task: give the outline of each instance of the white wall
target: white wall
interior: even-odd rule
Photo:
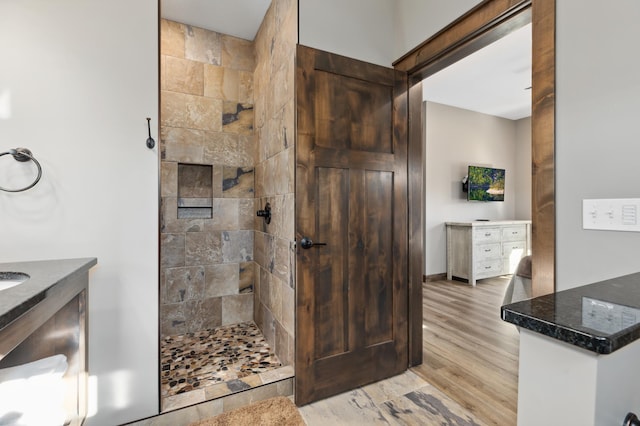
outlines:
[[[516,193],[517,170],[520,166],[516,157],[516,148],[517,122],[510,120],[431,102],[426,103],[426,141],[425,200],[426,204],[425,217],[425,276],[446,272],[446,238],[444,222],[451,221],[472,221],[478,219],[505,220],[517,218],[515,214],[516,206],[521,198],[530,198],[530,189],[524,193]],[[467,165],[479,165],[506,169],[505,190],[505,202],[469,202],[466,198],[466,193],[462,192],[462,179],[467,173]]]
[[[556,115],[556,200],[557,289],[561,290],[612,277],[639,271],[640,233],[582,230],[581,219],[582,209],[581,200],[585,198],[615,198],[640,197],[638,178],[640,151],[640,127],[637,122],[640,111],[640,81],[638,77],[640,58],[637,54],[637,41],[640,37],[640,2],[633,0],[617,0],[613,2],[604,2],[597,0],[559,0],[557,4]]]
[[[516,195],[515,216],[514,218],[520,220],[531,220],[532,215],[531,211],[532,187],[532,169],[531,165],[532,161],[531,154],[531,118],[527,117],[516,121],[516,167],[512,174],[515,179],[515,191]]]
[[[85,423],[91,425],[113,425],[155,414],[158,408],[158,151],[146,149],[146,117],[152,117],[152,134],[157,137],[158,85],[157,4],[155,0],[78,1],[74,0],[2,0],[0,6],[0,96],[4,101],[0,110],[0,152],[19,146],[30,148],[43,165],[43,179],[34,189],[21,193],[0,193],[0,262],[79,257],[98,257],[98,265],[90,273],[89,316],[89,370],[97,389],[89,397],[97,400],[96,413]],[[20,184],[31,178],[29,166],[17,163],[8,155],[0,158],[0,185]]]
[[[300,44],[384,66],[390,67],[393,62],[482,1],[480,0],[456,0],[455,2],[436,0],[299,0],[299,39]]]
[[[481,2],[481,0],[459,0],[453,1],[431,0],[395,0],[396,5],[395,26],[396,33],[394,47],[395,60],[399,58],[436,33]]]
[[[393,1],[385,0],[299,0],[299,43],[306,46],[346,56],[368,62],[389,67],[395,59],[394,54],[394,20],[395,6]]]

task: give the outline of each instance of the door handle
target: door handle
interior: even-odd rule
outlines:
[[[300,242],[301,247],[304,249],[310,249],[311,247],[318,246],[325,246],[328,244],[324,243],[314,243],[311,239],[307,237],[303,237]]]

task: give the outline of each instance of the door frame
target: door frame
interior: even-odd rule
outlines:
[[[425,156],[423,144],[422,99],[422,79],[514,31],[528,22],[532,23],[532,255],[532,287],[533,297],[555,292],[555,20],[556,0],[485,0],[393,63],[394,68],[408,73],[409,125],[408,199],[409,205],[409,366],[422,364],[422,291],[424,252],[424,180]]]

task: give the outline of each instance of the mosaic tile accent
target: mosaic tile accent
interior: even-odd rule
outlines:
[[[252,321],[194,333],[170,336],[161,339],[161,389],[163,398],[174,396],[225,382],[228,394],[251,387],[251,378],[239,385],[238,381],[255,374],[268,372],[280,368],[281,364],[256,326]]]

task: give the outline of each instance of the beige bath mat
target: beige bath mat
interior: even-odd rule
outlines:
[[[240,425],[271,426],[305,426],[305,423],[293,402],[288,397],[275,397],[224,413],[212,418],[193,423],[188,426],[236,426]]]

